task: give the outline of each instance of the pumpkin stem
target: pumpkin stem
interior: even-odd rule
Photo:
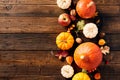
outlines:
[[[88,5],[87,3],[87,6],[88,8],[92,6],[94,3],[92,0],[91,3],[90,1]]]
[[[88,61],[88,57],[84,55],[82,55],[81,57],[80,55],[80,59],[86,62]]]

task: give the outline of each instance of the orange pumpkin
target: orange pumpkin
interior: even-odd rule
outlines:
[[[67,50],[71,48],[72,47],[74,43],[74,39],[72,35],[70,34],[72,33],[66,32],[61,32],[56,38],[56,43],[59,49],[60,48],[62,50]]]
[[[98,67],[102,60],[102,53],[100,49],[95,43],[90,42],[87,42],[80,44],[76,49],[74,53],[74,58],[75,62],[78,66],[79,67],[84,69],[90,71],[96,68],[97,67]]]
[[[96,8],[96,6],[94,2],[92,1],[94,0],[80,0],[77,2],[76,9],[76,10],[79,16],[86,19],[89,18],[93,18],[91,17],[95,16]]]

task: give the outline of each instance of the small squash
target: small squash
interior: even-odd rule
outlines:
[[[63,77],[67,78],[71,78],[73,76],[74,72],[74,70],[72,66],[70,65],[64,65],[61,69],[61,73]]]
[[[72,47],[74,43],[74,39],[72,35],[70,34],[72,33],[66,32],[61,32],[56,38],[56,43],[59,49],[60,48],[62,50],[67,50],[71,48]]]
[[[91,80],[89,76],[88,77],[87,73],[86,73],[81,72],[77,73],[73,76],[72,80]]]
[[[72,0],[57,0],[57,3],[58,7],[62,9],[66,9],[70,7]]]
[[[79,16],[86,19],[94,17],[95,15],[96,10],[96,6],[93,0],[80,0],[77,2],[76,9],[76,10]]]
[[[98,29],[96,24],[92,23],[87,23],[84,27],[83,29],[83,33],[86,38],[91,38],[89,39],[94,38],[95,38],[98,33]]]
[[[76,49],[74,53],[74,58],[75,62],[78,66],[79,67],[84,69],[90,71],[96,68],[97,67],[98,67],[102,60],[102,53],[100,49],[95,43],[90,42],[87,42],[80,44]]]

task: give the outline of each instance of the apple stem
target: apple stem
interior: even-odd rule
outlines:
[[[92,0],[91,2],[88,3],[90,4],[87,4],[87,7],[91,7],[94,3]]]

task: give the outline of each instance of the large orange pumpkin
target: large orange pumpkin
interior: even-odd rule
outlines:
[[[67,50],[71,48],[72,47],[74,43],[74,39],[72,35],[70,34],[72,33],[66,32],[61,32],[56,38],[56,43],[59,49],[60,48],[62,50]]]
[[[94,0],[80,0],[77,2],[76,9],[76,10],[79,16],[86,19],[91,18],[95,15],[96,10],[96,6],[94,2],[92,1]]]
[[[90,42],[87,42],[80,44],[76,49],[74,53],[74,58],[75,62],[78,66],[79,67],[84,69],[90,71],[96,68],[97,67],[98,67],[102,60],[102,53],[100,49],[95,43]]]

